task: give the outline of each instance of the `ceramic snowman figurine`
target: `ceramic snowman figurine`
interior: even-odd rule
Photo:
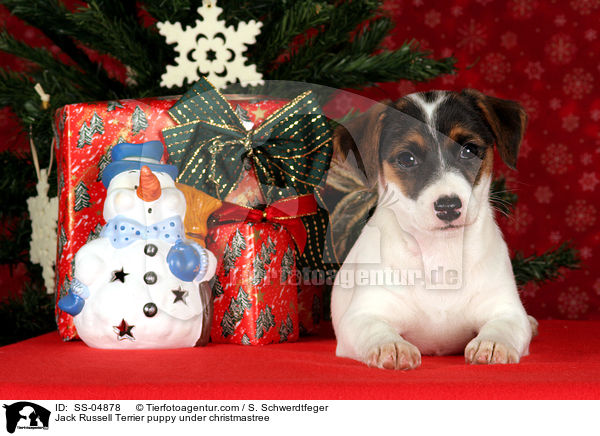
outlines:
[[[103,183],[107,189],[103,213],[106,223],[101,232],[100,237],[87,243],[76,253],[74,277],[69,294],[59,300],[59,308],[74,316],[74,324],[81,339],[90,347],[123,349],[146,348],[179,348],[205,344],[208,339],[212,314],[210,287],[203,283],[215,276],[216,260],[212,253],[186,238],[183,225],[186,209],[185,196],[175,185],[177,170],[174,166],[159,163],[164,151],[160,140],[141,144],[117,144],[112,149],[112,161],[103,172]]]

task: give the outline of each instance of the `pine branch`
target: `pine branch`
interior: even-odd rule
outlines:
[[[100,10],[101,9],[107,16],[116,17],[120,17],[133,18],[137,17],[138,13],[135,0],[94,0],[94,2]],[[88,5],[91,2],[87,1]]]
[[[314,68],[308,67],[302,70],[288,72],[296,80],[308,81],[339,88],[358,87],[365,86],[379,82],[389,82],[404,79],[414,81],[426,81],[443,74],[453,73],[455,58],[445,58],[438,60],[427,58],[431,53],[420,51],[412,42],[406,42],[398,51],[386,51],[375,55],[363,54],[350,55],[341,53],[329,54],[327,59],[321,59]]]
[[[2,218],[5,235],[0,236],[0,264],[16,264],[29,262],[29,255],[28,253],[30,245],[31,229],[31,223],[26,212],[21,215],[9,220]]]
[[[25,198],[35,194],[34,181],[36,176],[33,167],[33,165],[28,157],[8,151],[2,151],[0,154],[0,165],[3,169],[0,179],[0,204],[4,205],[0,211],[0,219],[5,219],[11,216],[17,216],[23,214],[26,210]]]
[[[264,23],[273,19],[271,14],[277,10],[284,10],[290,8],[295,2],[304,0],[269,0],[265,1],[255,0],[219,0],[219,5],[223,10],[221,18],[225,20],[228,25],[236,25],[239,21],[259,20]],[[193,0],[192,3],[199,3],[193,6],[194,12],[202,2],[201,0]]]
[[[73,40],[69,37],[72,24],[68,18],[69,12],[61,2],[54,0],[1,0],[0,3],[9,9],[11,13],[41,31],[82,69],[97,79],[105,89],[112,89],[121,94],[124,86],[112,78],[97,64],[91,61],[85,52],[79,48]]]
[[[0,67],[0,107],[12,107],[16,115],[22,120],[28,120],[27,112],[24,107],[25,103],[31,100],[35,95],[33,85],[28,77],[24,74],[5,70]]]
[[[69,14],[72,35],[91,48],[101,53],[109,54],[130,68],[134,74],[133,79],[137,82],[137,86],[124,89],[122,94],[113,96],[114,98],[133,97],[138,97],[154,92],[158,89],[156,81],[162,74],[164,66],[169,60],[164,58],[164,53],[170,52],[174,60],[174,52],[166,46],[161,36],[153,30],[139,25],[137,21],[137,15],[115,15],[106,11],[111,7],[105,2],[94,0],[88,2],[88,7],[79,8],[75,13]]]
[[[540,255],[535,254],[525,258],[522,252],[516,252],[512,260],[512,265],[516,281],[519,286],[529,282],[542,283],[542,282],[555,280],[563,275],[563,269],[578,269],[580,266],[580,261],[577,250],[572,246],[570,242],[566,242],[557,248]]]
[[[328,25],[322,25],[316,34],[308,38],[303,45],[293,52],[285,63],[280,64],[275,70],[269,73],[269,79],[276,80],[288,80],[309,81],[304,77],[308,74],[308,79],[318,76],[317,72],[324,57],[329,57],[333,53],[340,52],[347,45],[352,33],[363,21],[373,18],[380,4],[376,1],[362,0],[364,1],[349,1],[341,3],[330,10],[322,11],[329,14]],[[312,83],[326,84],[320,81]]]
[[[359,53],[371,53],[380,48],[380,44],[393,28],[395,24],[387,17],[379,17],[363,25],[362,25],[358,33],[356,34],[351,43],[345,51],[346,54]]]
[[[269,69],[272,62],[283,52],[287,49],[289,45],[296,36],[303,34],[310,29],[329,23],[331,12],[334,6],[310,0],[308,1],[298,1],[282,11],[272,12],[269,20],[263,24],[260,34],[257,39],[257,43],[249,53],[249,58],[264,70]]]
[[[182,25],[189,24],[196,19],[195,14],[197,7],[194,1],[186,0],[145,0],[141,6],[141,8],[147,11],[155,19],[160,22],[164,22],[168,21],[172,23],[181,21]]]
[[[40,283],[26,285],[22,293],[17,297],[11,297],[0,303],[0,346],[5,345],[55,330],[56,324],[54,317],[54,295],[48,295]]]
[[[60,82],[61,92],[65,92],[84,97],[80,90],[84,89],[88,92],[98,95],[106,95],[106,89],[100,84],[74,67],[65,64],[56,58],[45,48],[34,48],[18,40],[3,30],[0,34],[0,50],[10,54],[15,55],[32,62],[38,66],[43,70],[50,71]]]

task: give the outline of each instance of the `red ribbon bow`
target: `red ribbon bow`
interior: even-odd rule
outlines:
[[[266,222],[277,223],[283,226],[291,235],[300,253],[304,250],[307,238],[306,230],[301,217],[317,214],[318,206],[313,194],[300,195],[302,196],[286,198],[273,203],[267,206],[264,210],[260,209],[250,208],[227,202],[223,202],[221,207],[212,216],[213,221],[210,225],[216,225],[234,222]]]

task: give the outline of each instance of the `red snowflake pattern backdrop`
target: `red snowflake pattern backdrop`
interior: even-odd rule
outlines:
[[[597,24],[600,11],[600,0],[450,0],[442,2],[430,0],[398,0],[385,2],[384,8],[396,23],[395,33],[384,42],[388,48],[397,48],[405,40],[414,38],[437,56],[454,55],[459,61],[457,74],[421,84],[404,81],[366,90],[362,94],[377,100],[399,97],[410,92],[433,89],[459,90],[468,87],[476,88],[491,95],[518,100],[527,108],[530,121],[518,164],[519,172],[510,171],[498,161],[497,173],[506,175],[509,187],[519,195],[518,207],[511,217],[499,219],[511,249],[527,253],[544,251],[566,240],[573,240],[580,252],[584,263],[582,270],[567,273],[563,280],[539,286],[529,285],[521,293],[529,313],[541,318],[600,319],[600,233],[598,229],[598,194],[600,190],[600,96],[595,85],[600,75],[600,31]],[[9,30],[29,44],[37,46],[47,43],[41,34],[24,25],[1,9],[0,18]],[[24,136],[17,135],[18,127],[7,110],[0,114],[4,148],[28,150]],[[15,69],[23,68],[25,63],[0,53],[3,65]],[[114,76],[123,77],[123,70],[117,65],[113,65]]]

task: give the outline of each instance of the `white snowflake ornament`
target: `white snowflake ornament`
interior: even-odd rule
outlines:
[[[32,148],[36,170],[38,177],[38,182],[36,186],[37,192],[37,196],[28,198],[27,203],[30,217],[32,224],[32,231],[30,245],[30,256],[31,262],[40,264],[42,267],[42,275],[48,294],[54,293],[55,281],[55,274],[54,270],[56,257],[57,237],[58,201],[56,197],[52,198],[48,198],[48,191],[49,187],[48,180],[49,169],[40,169],[37,160],[37,156],[34,148]]]
[[[243,84],[257,85],[263,83],[261,74],[256,69],[256,65],[245,65],[247,59],[242,53],[247,49],[246,45],[254,44],[263,24],[254,20],[239,23],[237,32],[233,26],[226,26],[225,21],[217,19],[223,10],[217,6],[216,0],[204,0],[203,5],[196,10],[203,20],[196,20],[194,27],[188,25],[184,30],[180,23],[161,22],[157,23],[159,33],[165,37],[168,44],[176,43],[175,50],[179,53],[175,60],[176,65],[167,65],[166,71],[161,78],[161,86],[170,87],[175,85],[182,86],[185,78],[191,83],[199,79],[202,74],[217,88],[221,88],[230,83],[234,83],[239,80]]]

